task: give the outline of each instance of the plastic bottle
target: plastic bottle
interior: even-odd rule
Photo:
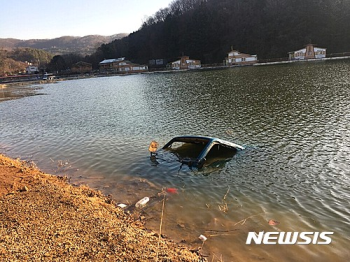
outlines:
[[[144,197],[135,204],[136,208],[140,208],[144,207],[147,203],[148,201],[149,203],[149,197]]]
[[[117,205],[118,207],[123,208],[127,207],[127,205],[122,203],[121,203]]]
[[[199,238],[201,241],[205,242],[207,239],[208,238],[203,235],[200,235]]]

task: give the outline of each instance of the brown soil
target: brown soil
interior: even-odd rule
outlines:
[[[141,220],[127,214],[120,208],[115,206],[112,199],[103,195],[98,191],[91,189],[86,186],[74,187],[66,182],[66,177],[59,177],[42,173],[31,163],[11,159],[0,154],[0,261],[7,261],[205,261],[196,252],[173,242],[145,229]]]

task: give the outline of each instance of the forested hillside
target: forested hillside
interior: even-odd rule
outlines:
[[[44,71],[47,70],[58,71],[58,69],[63,70],[69,69],[76,62],[84,60],[84,56],[95,52],[98,47],[103,43],[108,43],[114,40],[127,36],[127,34],[117,34],[110,36],[92,35],[81,37],[64,36],[62,37],[51,39],[39,39],[23,40],[7,38],[5,39],[0,39],[0,76],[15,74],[20,72],[24,72],[29,63],[39,67]],[[56,53],[55,60],[53,58]]]
[[[140,63],[146,63],[151,59],[164,58],[170,60],[175,59],[183,54],[195,59],[201,59],[204,64],[221,63],[231,47],[245,53],[257,54],[259,59],[287,57],[289,51],[297,50],[310,42],[318,46],[327,48],[327,54],[350,51],[350,0],[174,0],[168,8],[162,9],[147,19],[139,30],[120,40],[116,40],[109,44],[103,44],[96,53],[89,57],[89,61],[96,63],[104,58],[126,57],[131,60]]]
[[[35,65],[39,67],[44,67],[50,62],[53,57],[52,54],[45,51],[31,48],[16,48],[11,51],[4,50],[0,49],[0,76],[22,73],[25,72],[26,67],[30,64]]]
[[[50,39],[37,39],[23,40],[7,38],[8,39],[0,39],[0,49],[8,50],[12,50],[15,48],[22,48],[26,47],[35,49],[39,49],[47,51],[55,55],[61,55],[73,53],[84,55],[92,54],[100,45],[104,43],[108,43],[116,39],[120,39],[128,35],[123,33],[122,33],[118,34],[109,36],[95,35],[90,35],[81,37],[67,36],[63,36],[58,38]]]

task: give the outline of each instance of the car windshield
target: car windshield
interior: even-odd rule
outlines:
[[[163,147],[163,152],[171,152],[170,156],[171,155],[176,156],[177,160],[184,164],[191,166],[195,166],[199,168],[203,167],[205,165],[210,165],[215,162],[219,162],[226,161],[232,158],[237,151],[245,148],[241,146],[227,141],[216,138],[211,137],[195,136],[180,136],[174,138],[167,143]]]
[[[218,162],[227,161],[231,159],[237,153],[237,149],[233,148],[229,148],[219,144],[217,144],[213,146],[207,155],[205,165],[211,165]]]
[[[206,146],[208,142],[201,142],[192,143],[188,142],[173,142],[169,147],[165,149],[176,155],[180,160],[183,159],[197,159],[197,158]]]
[[[190,165],[194,165],[199,167],[211,165],[216,163],[230,160],[234,155],[237,151],[237,149],[221,143],[218,141],[214,142],[213,140],[202,138],[176,138],[171,141],[165,146],[164,150],[171,153],[176,156],[179,161],[186,164]]]

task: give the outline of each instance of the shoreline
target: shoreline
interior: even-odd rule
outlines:
[[[101,77],[122,76],[138,75],[149,74],[157,74],[161,73],[166,74],[170,73],[193,72],[203,71],[220,70],[235,68],[248,67],[255,66],[278,65],[299,63],[312,62],[328,61],[341,60],[350,60],[350,56],[340,56],[338,57],[329,57],[318,59],[296,60],[281,60],[269,59],[265,62],[258,62],[254,64],[244,65],[237,65],[227,66],[225,65],[203,66],[200,68],[194,69],[168,70],[170,69],[158,70],[151,70],[146,72],[134,73],[117,73],[113,72],[107,73],[93,73],[86,75],[87,74],[66,75],[58,76],[56,78],[45,80],[40,79],[4,82],[0,82],[0,89],[3,89],[13,87],[29,86],[39,84],[39,85],[43,84],[56,83],[62,81],[82,79],[95,78]]]
[[[111,196],[105,196],[101,192],[83,185],[76,187],[68,183],[67,177],[63,177],[45,174],[38,169],[33,162],[28,162],[12,159],[0,153],[0,218],[2,222],[0,229],[0,257],[2,261],[21,261],[29,259],[48,261],[59,261],[68,259],[72,261],[91,260],[104,261],[108,260],[115,261],[207,261],[199,254],[200,240],[193,249],[175,242],[145,228],[142,216],[137,216],[127,213],[121,208],[116,206]]]

